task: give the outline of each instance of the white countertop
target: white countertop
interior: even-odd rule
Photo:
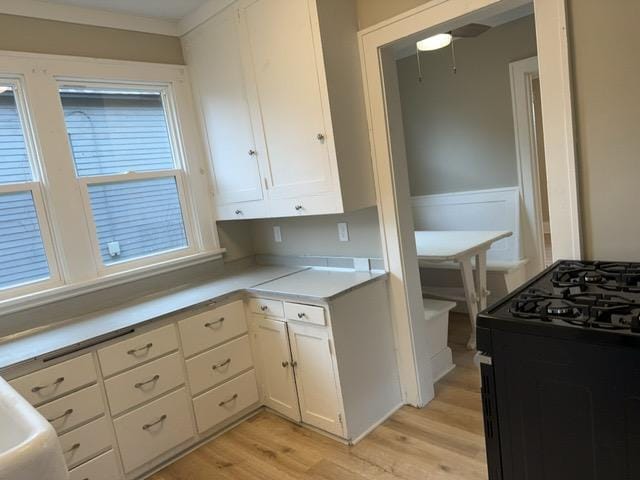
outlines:
[[[371,272],[318,269],[312,268],[249,288],[249,293],[258,294],[284,296],[302,299],[328,301],[339,295],[343,294],[352,289],[387,275],[386,272]]]
[[[356,287],[387,275],[383,273],[308,269],[303,267],[273,266],[254,266],[231,274],[224,274],[202,283],[164,292],[110,309],[79,317],[35,331],[0,339],[0,370],[23,363],[82,348],[162,317],[180,312],[223,297],[247,291],[256,294],[268,294],[315,301],[327,301]]]

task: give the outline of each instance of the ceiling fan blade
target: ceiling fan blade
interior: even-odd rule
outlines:
[[[471,23],[455,29],[451,30],[451,35],[456,38],[471,38],[476,37],[488,31],[492,27],[485,25],[481,24]]]

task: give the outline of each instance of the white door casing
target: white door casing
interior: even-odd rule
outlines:
[[[385,70],[394,65],[385,56],[385,47],[411,35],[437,33],[455,20],[464,18],[466,24],[474,14],[479,17],[494,15],[527,4],[528,0],[434,0],[359,32],[363,77],[369,122],[383,253],[386,268],[390,271],[390,298],[398,351],[400,374],[406,403],[421,406],[433,399],[432,374],[420,359],[426,354],[420,324],[424,323],[419,290],[413,285],[417,261],[413,233],[407,229],[406,218],[411,216],[409,204],[402,199],[410,195],[402,151],[393,146],[395,132],[401,131],[397,113],[393,116],[394,98],[399,94],[386,83],[389,77]],[[544,123],[547,131],[554,131],[545,140],[554,256],[579,259],[582,254],[578,204],[574,136],[565,0],[534,0]],[[391,92],[392,104],[387,103]]]

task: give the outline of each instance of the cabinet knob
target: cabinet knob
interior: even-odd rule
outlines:
[[[243,213],[242,210],[236,210],[235,213],[237,215],[241,215]]]
[[[303,210],[303,206],[301,205],[297,205],[294,207],[296,211],[300,211]]]
[[[287,368],[289,366],[289,362],[287,361],[283,361],[281,364],[283,368]]]
[[[322,133],[318,133],[317,136],[318,141],[323,142],[325,139],[326,138],[324,134]]]
[[[251,148],[248,152],[248,153],[250,156],[254,156],[257,155],[257,151],[252,149]]]
[[[295,368],[298,366],[297,361],[292,361],[291,364],[292,367]]]

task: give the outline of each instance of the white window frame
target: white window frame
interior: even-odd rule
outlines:
[[[54,245],[53,237],[50,227],[48,214],[43,195],[43,168],[33,125],[30,119],[28,102],[24,79],[21,75],[9,75],[1,74],[0,79],[0,85],[11,87],[27,152],[27,157],[32,173],[32,181],[0,184],[0,195],[14,193],[27,192],[31,194],[33,200],[41,236],[49,270],[49,277],[39,280],[27,281],[0,289],[0,300],[28,294],[33,292],[58,286],[62,284],[62,280],[59,267],[58,258]]]
[[[27,95],[22,128],[31,128],[34,151],[40,154],[32,159],[40,184],[34,196],[40,212],[41,231],[50,263],[51,282],[37,282],[24,289],[0,290],[0,315],[76,296],[85,293],[220,258],[225,250],[220,247],[215,220],[212,183],[186,66],[4,51],[0,51],[0,78],[22,79]],[[185,232],[190,243],[187,248],[116,263],[102,269],[102,259],[97,257],[93,238],[95,230],[87,219],[87,198],[77,177],[74,159],[69,143],[59,90],[60,84],[74,81],[84,85],[97,82],[109,86],[119,85],[139,88],[143,85],[156,90],[166,88],[165,109],[168,123],[173,122],[174,128],[169,128],[175,164],[183,167],[178,181]]]
[[[103,175],[79,176],[76,172],[76,179],[81,187],[82,197],[86,220],[92,233],[90,240],[94,254],[94,259],[99,276],[104,276],[196,254],[201,244],[200,234],[193,220],[193,205],[189,200],[191,196],[189,184],[185,179],[186,165],[180,141],[180,130],[175,112],[175,100],[172,93],[171,85],[163,84],[106,82],[97,79],[57,78],[59,89],[69,88],[123,91],[130,90],[156,92],[160,93],[165,116],[168,136],[175,168],[168,170],[145,171]],[[89,193],[89,186],[141,180],[159,179],[161,178],[175,178],[187,243],[185,247],[167,250],[106,265],[103,261]],[[74,164],[74,171],[77,171],[71,144],[69,146]]]

